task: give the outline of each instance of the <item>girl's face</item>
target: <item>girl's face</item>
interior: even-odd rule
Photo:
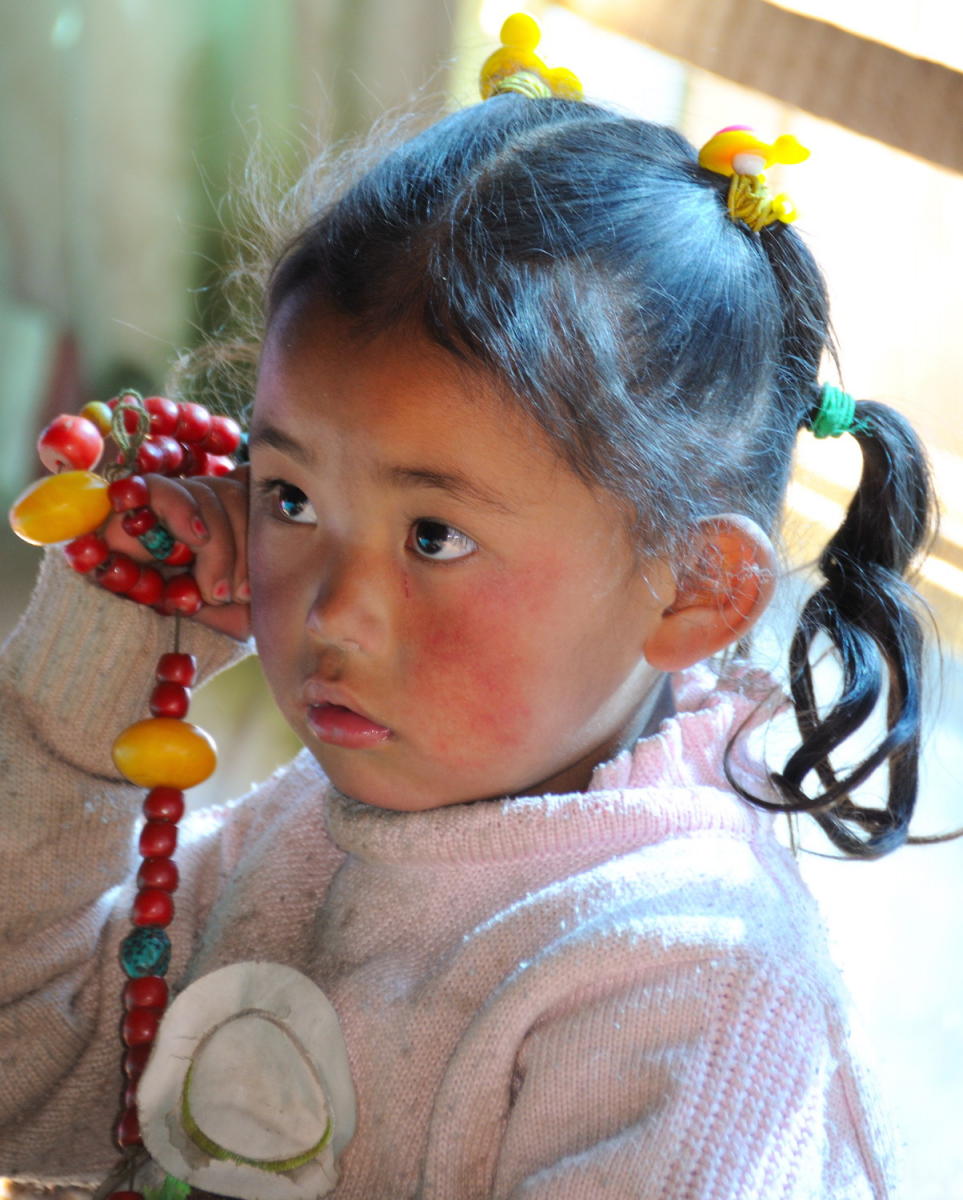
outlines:
[[[254,630],[267,679],[286,718],[339,790],[372,805],[411,811],[501,795],[581,789],[594,768],[639,732],[640,715],[659,677],[643,655],[646,640],[675,594],[668,564],[635,558],[623,513],[613,497],[590,490],[550,448],[539,430],[499,397],[485,374],[468,369],[419,334],[395,332],[361,345],[340,322],[317,322],[305,330],[280,314],[265,345],[251,430],[250,570]]]

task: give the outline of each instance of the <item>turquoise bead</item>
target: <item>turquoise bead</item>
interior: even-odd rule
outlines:
[[[143,534],[139,535],[138,541],[157,559],[163,561],[172,551],[175,539],[162,525],[158,524]]]
[[[120,957],[122,968],[129,978],[138,978],[151,975],[164,976],[169,968],[171,949],[170,939],[162,928],[155,926],[143,926],[135,929],[122,941],[120,949]]]

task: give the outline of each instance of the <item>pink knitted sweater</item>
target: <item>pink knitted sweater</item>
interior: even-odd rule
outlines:
[[[413,815],[373,809],[334,794],[306,752],[241,801],[197,814],[182,826],[171,982],[175,990],[220,965],[254,958],[293,965],[318,983],[338,1010],[358,1099],[358,1128],[341,1161],[337,1200],[626,1199],[665,1200],[852,1200],[893,1196],[887,1144],[849,1044],[845,1006],[813,903],[765,815],[735,797],[721,773],[722,747],[759,700],[698,670],[677,680],[678,717],[595,774],[587,793],[475,803]],[[151,613],[92,589],[52,561],[2,663],[3,769],[0,869],[5,882],[0,923],[0,1173],[65,1180],[93,1179],[113,1162],[109,1133],[118,1093],[119,941],[129,927],[133,829],[142,794],[117,780],[108,753],[114,731],[144,714],[151,667],[169,632]],[[196,628],[187,638],[209,673],[237,652],[233,644]],[[738,769],[761,790],[762,770],[744,755]]]

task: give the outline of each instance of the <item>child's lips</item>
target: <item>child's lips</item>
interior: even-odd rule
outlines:
[[[348,707],[328,702],[307,705],[307,723],[316,737],[327,744],[347,749],[360,749],[369,748],[385,741],[391,737],[391,730],[377,723]]]

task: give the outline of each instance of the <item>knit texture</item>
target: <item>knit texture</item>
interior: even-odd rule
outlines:
[[[699,669],[675,679],[678,714],[629,752],[598,768],[586,793],[480,802],[413,814],[373,809],[333,793],[307,751],[239,802],[196,814],[182,823],[170,983],[176,991],[217,966],[252,959],[290,964],[318,982],[340,1015],[358,1098],[358,1131],[341,1159],[337,1200],[596,1200],[607,1197],[671,1200],[860,1200],[894,1196],[890,1152],[862,1071],[851,1052],[846,1007],[814,905],[766,815],[733,795],[721,771],[722,749],[736,730],[765,718],[771,684],[749,673],[728,684]],[[26,618],[8,643],[0,673],[4,722],[0,869],[7,880],[0,923],[0,1174],[62,1180],[94,1179],[115,1161],[109,1134],[117,1103],[121,980],[116,947],[129,928],[135,831],[142,793],[118,780],[108,754],[113,733],[144,712],[151,668],[169,633],[153,614],[93,589],[50,560]],[[187,646],[210,672],[238,653],[235,644],[196,628]],[[736,757],[742,779],[763,793],[765,774],[746,749]]]

